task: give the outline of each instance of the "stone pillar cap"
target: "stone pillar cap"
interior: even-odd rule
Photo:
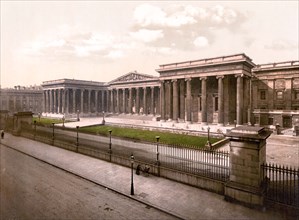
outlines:
[[[263,127],[244,126],[240,126],[230,130],[225,136],[230,138],[233,139],[251,139],[262,140],[267,139],[270,135],[271,133],[272,132],[267,130]]]

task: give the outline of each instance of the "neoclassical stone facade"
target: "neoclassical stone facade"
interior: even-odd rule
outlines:
[[[250,120],[250,93],[250,88],[251,70],[255,65],[244,53],[230,56],[184,62],[162,65],[157,70],[160,74],[159,79],[161,83],[161,120],[168,120],[194,122],[198,122],[205,124],[217,123],[221,125],[234,123],[235,122],[240,125],[246,123]]]
[[[28,87],[20,86],[16,86],[13,88],[9,88],[1,89],[0,92],[0,110],[5,110],[12,113],[24,111],[30,111],[36,114],[43,112],[44,108],[43,110],[41,103],[43,103],[42,94],[43,94],[43,90],[41,86],[26,86]]]
[[[291,127],[294,125],[299,125],[299,61],[287,61],[289,62],[284,62],[265,64],[257,65],[252,69],[253,76],[252,81],[253,105],[254,123],[257,124],[269,126],[278,124],[285,128]]]
[[[54,80],[43,82],[42,86],[43,90],[35,94],[42,112],[47,116],[61,116],[72,117],[78,114],[82,117],[86,116],[101,116],[103,112],[118,115],[126,114],[139,115],[149,115],[154,117],[158,120],[165,121],[207,124],[217,124],[222,125],[235,124],[239,125],[246,124],[255,124],[263,126],[269,126],[278,124],[283,127],[291,127],[299,123],[299,61],[294,61],[256,65],[245,53],[232,55],[160,65],[156,70],[160,75],[157,77],[133,71],[108,82],[100,82],[68,79]],[[11,99],[7,100],[1,93],[2,106],[9,104],[11,108],[0,109],[13,111],[22,110],[22,108],[12,108],[14,104]],[[31,99],[23,95],[23,100]]]
[[[63,79],[59,80],[47,81],[42,84],[44,92],[43,93],[43,101],[44,114],[58,114],[69,115],[78,113],[82,116],[91,116],[95,115],[99,112],[105,111],[109,111],[109,105],[108,101],[109,93],[107,85],[105,83],[99,82],[88,81],[69,79]]]

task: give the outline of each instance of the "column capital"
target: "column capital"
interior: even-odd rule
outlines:
[[[221,76],[216,76],[216,79],[222,79],[226,76],[223,75]]]
[[[198,78],[201,80],[207,80],[207,77],[205,76],[203,77]]]
[[[192,79],[190,76],[189,78],[185,78],[185,81],[191,81]]]
[[[236,78],[240,77],[244,77],[246,75],[242,74],[236,74],[235,76]]]
[[[179,80],[177,79],[172,79],[171,82],[177,82]]]

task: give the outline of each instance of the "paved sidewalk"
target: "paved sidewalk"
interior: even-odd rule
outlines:
[[[224,200],[223,196],[193,187],[183,184],[154,176],[145,177],[141,175],[138,176],[134,174],[135,195],[133,197],[146,203],[152,205],[184,219],[276,219],[284,219],[289,218],[282,213],[275,213],[269,210],[264,211],[264,212],[244,207],[243,206],[227,202]],[[130,192],[131,171],[130,168],[124,167],[76,153],[20,137],[16,137],[9,134],[5,134],[5,139],[1,139],[1,143],[33,156],[53,165],[95,182],[108,188],[129,196]]]

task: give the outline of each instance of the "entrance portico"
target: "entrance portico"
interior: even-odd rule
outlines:
[[[131,72],[114,80],[109,83],[109,87],[112,92],[111,105],[111,113],[126,114],[134,114],[153,115],[160,114],[159,94],[160,88],[159,82],[157,77],[152,76],[135,72]]]

